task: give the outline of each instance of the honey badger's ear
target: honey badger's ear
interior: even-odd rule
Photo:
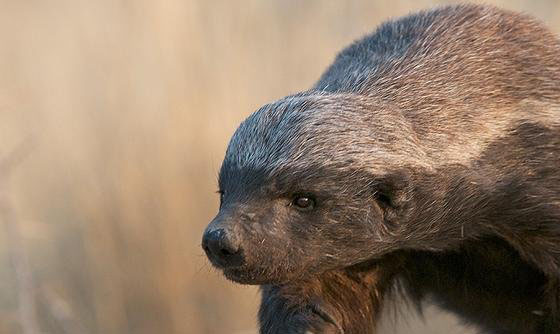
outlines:
[[[374,197],[377,204],[383,212],[385,220],[394,221],[406,213],[409,206],[408,204],[412,194],[412,178],[410,172],[403,170],[399,170],[383,176],[376,180],[373,191],[374,191]]]

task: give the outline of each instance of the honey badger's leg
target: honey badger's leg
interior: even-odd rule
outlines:
[[[391,285],[394,275],[394,271],[391,267],[355,268],[329,272],[304,282],[300,281],[281,286],[263,286],[262,291],[263,296],[259,314],[260,334],[278,334],[282,333],[297,334],[312,333],[353,334],[374,333],[377,317],[381,308],[383,296]]]

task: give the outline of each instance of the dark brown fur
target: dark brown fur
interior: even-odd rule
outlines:
[[[486,6],[462,5],[439,8],[385,23],[377,31],[344,49],[313,88],[263,107],[242,123],[232,138],[220,172],[221,208],[204,235],[203,246],[213,263],[235,282],[262,285],[263,298],[259,316],[262,333],[374,333],[379,312],[386,299],[402,295],[420,307],[420,302],[429,299],[490,333],[560,333],[560,42],[552,33],[530,17]],[[297,209],[295,199],[304,196],[316,203],[310,210]]]

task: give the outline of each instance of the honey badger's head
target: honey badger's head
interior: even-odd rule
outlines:
[[[415,142],[411,127],[398,112],[385,105],[374,105],[354,95],[330,94],[302,95],[286,98],[261,108],[240,125],[230,142],[219,175],[220,211],[205,230],[202,245],[213,265],[223,270],[227,278],[241,283],[260,284],[284,282],[331,269],[349,266],[372,258],[395,247],[397,234],[402,235],[409,210],[410,181],[405,166],[421,164],[425,159]]]

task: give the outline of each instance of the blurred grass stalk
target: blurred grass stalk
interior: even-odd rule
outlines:
[[[17,218],[10,198],[9,189],[10,177],[13,171],[25,157],[29,152],[29,142],[24,142],[15,149],[4,157],[0,157],[0,218],[2,221],[7,241],[7,246],[9,255],[17,281],[18,313],[23,334],[33,334],[40,333],[36,312],[35,290],[36,286],[33,282],[32,273],[30,266],[26,249],[23,241],[20,224]]]

